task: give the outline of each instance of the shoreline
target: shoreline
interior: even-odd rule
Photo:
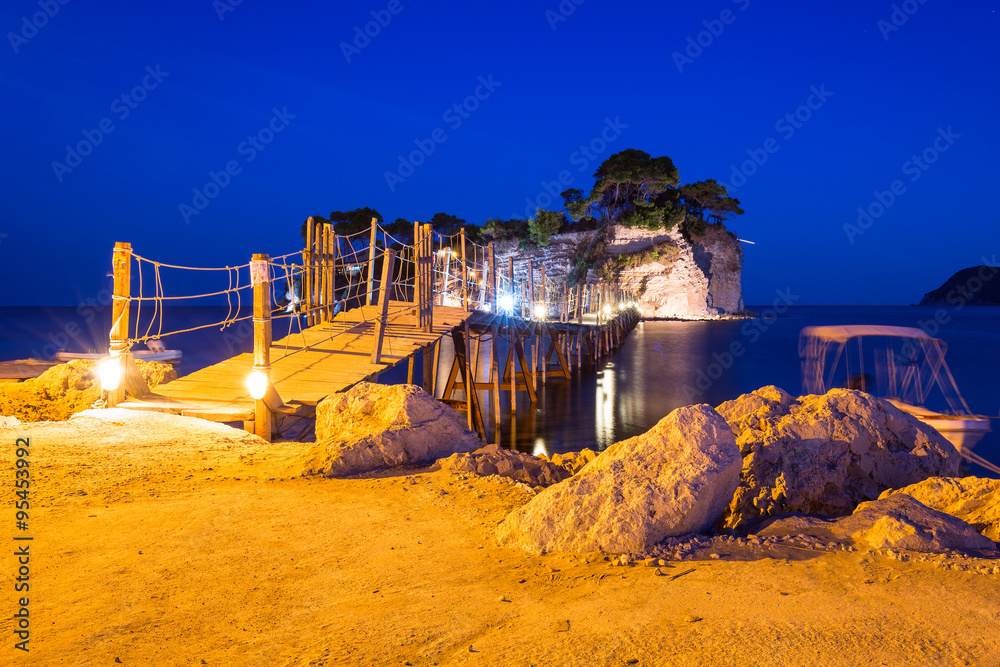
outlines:
[[[292,477],[286,465],[302,446],[288,441],[270,444],[236,430],[179,418],[164,419],[171,427],[79,419],[23,425],[0,431],[5,438],[31,437],[33,462],[39,478],[32,599],[32,664],[145,664],[350,665],[652,665],[749,664],[818,665],[883,663],[889,665],[957,663],[987,665],[1000,663],[1000,589],[997,576],[980,570],[1000,563],[957,556],[901,559],[882,550],[849,552],[768,539],[698,544],[660,568],[616,564],[613,553],[532,555],[496,544],[495,525],[534,494],[508,479],[413,467],[336,479]],[[4,447],[0,465],[9,470],[13,451]],[[8,568],[1,583],[11,585]]]

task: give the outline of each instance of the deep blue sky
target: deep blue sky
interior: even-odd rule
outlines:
[[[441,210],[475,222],[519,212],[565,169],[572,172],[576,188],[589,189],[594,168],[610,153],[630,147],[673,158],[685,182],[712,177],[729,183],[735,166],[772,138],[779,147],[737,193],[747,213],[729,226],[747,240],[743,295],[748,304],[770,303],[777,288],[791,288],[803,304],[908,304],[958,270],[1000,253],[1000,223],[995,200],[1000,142],[997,113],[1000,90],[997,0],[910,2],[918,10],[885,40],[878,22],[892,19],[892,2],[767,2],[751,0],[674,3],[587,0],[553,30],[545,11],[558,11],[559,0],[452,3],[400,0],[401,11],[349,64],[340,47],[389,2],[279,3],[244,0],[221,20],[211,0],[129,3],[69,1],[15,52],[9,33],[21,33],[22,18],[40,12],[38,1],[10,0],[0,10],[3,101],[0,242],[0,304],[76,304],[104,287],[114,241],[130,241],[140,255],[178,264],[215,266],[244,263],[253,252],[285,253],[299,247],[299,224],[308,215],[368,205],[393,218],[424,219]],[[384,175],[438,127],[448,136],[413,174],[391,192]],[[178,208],[232,159],[242,171],[188,224]],[[106,118],[115,128],[60,183],[52,165]],[[844,228],[899,178],[907,190],[852,244]],[[681,73],[673,58],[727,8],[733,21]],[[295,116],[250,163],[238,146],[269,123],[275,108]],[[491,76],[500,84],[456,130],[442,115]],[[915,183],[903,164],[933,146],[940,129],[959,135]],[[775,123],[809,101],[813,85],[833,93],[792,136]],[[584,172],[578,149],[600,136],[608,118],[628,126]],[[158,67],[168,75],[123,120],[121,98]]]

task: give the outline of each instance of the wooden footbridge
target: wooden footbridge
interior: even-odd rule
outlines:
[[[569,378],[574,367],[593,362],[617,347],[639,318],[631,296],[607,284],[551,285],[544,280],[544,267],[528,267],[525,278],[516,284],[512,261],[499,273],[492,244],[481,246],[467,241],[463,230],[452,236],[435,235],[429,225],[414,224],[414,243],[403,245],[372,221],[371,232],[338,238],[332,225],[308,220],[306,249],[282,257],[255,255],[247,266],[224,268],[230,287],[213,293],[179,297],[164,294],[162,273],[167,270],[201,270],[155,262],[137,255],[127,243],[116,244],[113,256],[115,284],[109,354],[123,374],[119,386],[107,392],[105,405],[178,414],[221,422],[243,422],[244,428],[269,440],[299,420],[312,418],[321,399],[365,381],[377,381],[383,372],[406,363],[409,380],[467,415],[469,426],[485,437],[483,396],[495,417],[495,437],[499,442],[502,393],[509,393],[509,409],[516,411],[516,392],[524,392],[534,404],[538,385],[554,378]],[[253,322],[253,353],[241,354],[149,390],[130,353],[132,346],[183,331],[163,331],[166,301],[222,296],[230,302],[230,315],[223,321],[193,328],[228,327],[242,321]],[[455,358],[439,392],[437,371],[443,339],[450,338]],[[232,303],[242,290],[252,291],[253,314],[245,314]],[[154,295],[144,295],[143,265],[154,284]],[[274,342],[273,331],[287,322],[288,334]],[[422,355],[422,377],[414,378],[415,360]]]

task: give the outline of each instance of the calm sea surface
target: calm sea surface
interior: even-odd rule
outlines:
[[[810,325],[871,324],[919,327],[931,321],[939,309],[928,307],[794,307],[772,319],[713,322],[640,322],[621,348],[595,368],[576,372],[572,380],[552,379],[539,392],[539,402],[532,407],[522,392],[513,429],[508,414],[502,420],[502,443],[524,451],[553,453],[589,447],[599,449],[646,431],[674,409],[697,401],[715,405],[771,383],[797,395],[801,390],[801,375],[797,350],[800,330]],[[935,335],[949,344],[947,361],[972,411],[993,417],[993,431],[975,448],[978,454],[1000,465],[1000,388],[1000,308],[947,309],[948,320]],[[37,308],[0,308],[0,360],[30,357],[49,358],[59,348],[82,350],[105,348],[111,317],[107,311],[57,307]],[[217,327],[165,338],[166,347],[183,350],[182,375],[253,347],[249,327],[237,325],[223,332]],[[226,308],[198,307],[169,310],[164,329],[179,329],[224,319]],[[452,359],[448,343],[442,351],[438,373],[445,377]],[[405,382],[405,365],[381,378],[388,383]],[[288,321],[275,323],[275,339],[288,332]],[[743,354],[729,354],[736,342],[742,345]],[[491,425],[494,419],[487,413],[484,419]],[[974,474],[986,474],[981,469],[972,468]],[[503,394],[505,410],[510,399]],[[765,307],[749,307],[765,313]]]

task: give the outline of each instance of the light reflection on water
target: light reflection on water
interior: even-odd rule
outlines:
[[[718,404],[772,383],[797,396],[802,389],[798,353],[798,334],[804,326],[827,324],[881,324],[914,327],[934,314],[934,309],[914,307],[796,307],[772,320],[701,322],[647,321],[636,326],[621,348],[607,357],[596,369],[590,366],[574,371],[572,380],[550,378],[538,391],[538,405],[531,406],[525,393],[519,391],[516,422],[512,429],[508,413],[503,415],[501,444],[530,453],[575,451],[586,447],[601,450],[621,440],[644,433],[674,409],[695,403]],[[953,315],[952,324],[936,334],[949,344],[947,360],[966,399],[974,412],[996,417],[1000,408],[1000,395],[994,385],[1000,374],[1000,308],[967,309]],[[994,430],[975,448],[978,454],[1000,463],[1000,420],[992,420]],[[492,431],[493,420],[487,393],[480,394],[488,429]],[[440,372],[446,376],[452,360],[447,344],[442,351]],[[487,345],[481,347],[481,365],[486,372]],[[501,402],[506,413],[510,404],[506,391]],[[985,474],[974,467],[973,474]]]

